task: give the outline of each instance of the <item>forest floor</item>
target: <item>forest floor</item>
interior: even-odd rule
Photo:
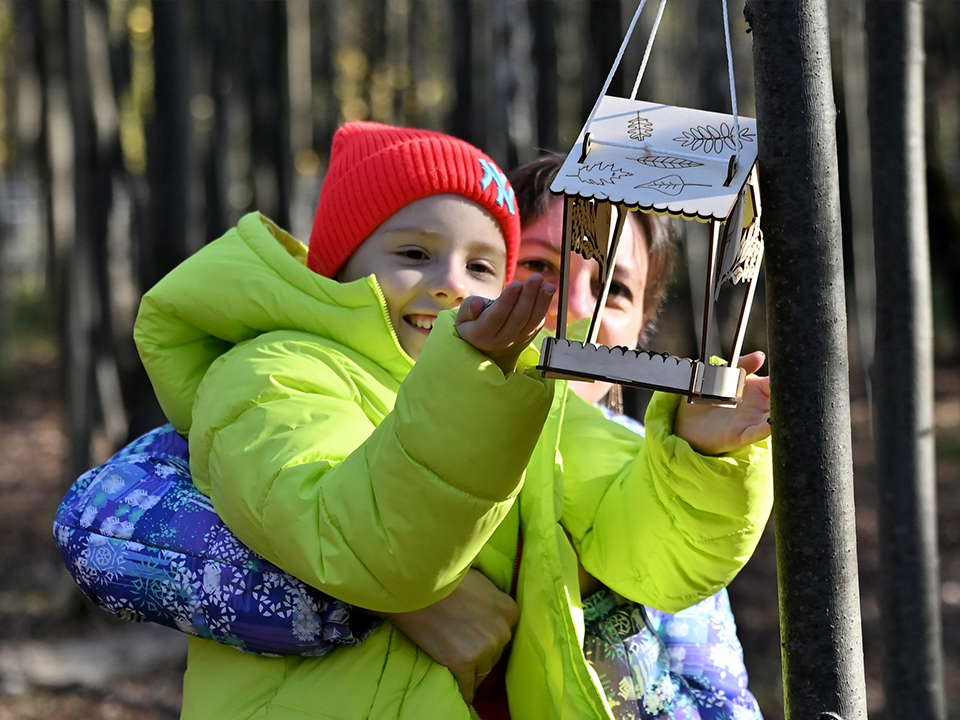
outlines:
[[[66,444],[55,353],[49,346],[40,342],[20,353],[20,362],[0,389],[0,683],[0,720],[92,720],[166,720],[179,716],[180,682],[185,662],[185,636],[164,628],[124,623],[91,606],[78,591],[63,568],[51,536],[50,523],[67,484],[63,472]],[[938,507],[946,686],[951,719],[960,719],[960,524],[955,520],[960,514],[960,368],[940,368],[936,375],[936,417],[938,441]],[[774,539],[772,521],[755,556],[730,588],[752,687],[768,720],[783,718]],[[860,397],[852,405],[859,561],[868,709],[872,719],[883,718],[879,605],[876,594],[878,571],[876,506],[867,405]]]

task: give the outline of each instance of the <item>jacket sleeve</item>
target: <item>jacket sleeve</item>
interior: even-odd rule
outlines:
[[[379,400],[368,374],[356,372],[357,364],[311,336],[275,332],[236,347],[211,367],[198,392],[190,438],[191,466],[198,487],[209,494],[218,513],[244,543],[285,570],[334,597],[363,608],[387,612],[409,611],[432,603],[449,593],[512,505],[550,405],[553,384],[518,372],[507,375],[456,335],[452,314],[443,314],[417,362],[399,389],[394,409],[388,413],[392,392]]]
[[[752,555],[772,508],[772,473],[769,439],[721,456],[702,456],[671,432],[680,396],[655,392],[645,417],[645,439],[605,419],[600,411],[575,397],[569,397],[561,435],[564,483],[564,508],[562,521],[573,540],[585,569],[613,590],[634,601],[671,613],[677,612],[710,596],[729,583]]]

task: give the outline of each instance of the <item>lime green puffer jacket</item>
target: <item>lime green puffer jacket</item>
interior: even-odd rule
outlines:
[[[507,375],[456,335],[452,312],[441,314],[415,366],[396,340],[375,278],[340,285],[305,268],[306,248],[259,214],[249,214],[231,231],[179,266],[144,297],[135,328],[137,346],[166,415],[189,440],[193,478],[231,529],[252,549],[310,584],[359,607],[394,613],[424,607],[449,594],[472,565],[507,592],[513,576],[520,527],[524,541],[517,588],[520,611],[506,678],[513,718],[611,718],[601,688],[581,651],[583,626],[576,562],[623,596],[673,613],[708,596],[730,581],[752,553],[769,513],[772,497],[769,449],[765,442],[722,457],[703,458],[670,432],[679,398],[657,394],[647,411],[647,441],[604,419],[601,413],[535,371],[536,352],[526,351],[516,372]],[[280,658],[249,655],[210,641],[191,637],[182,718],[466,719],[472,717],[451,674],[386,622],[357,648],[341,648],[321,658]]]

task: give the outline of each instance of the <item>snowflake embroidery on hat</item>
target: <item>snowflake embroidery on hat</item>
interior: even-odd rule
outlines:
[[[484,174],[480,181],[482,190],[486,190],[494,182],[497,189],[497,196],[495,201],[497,205],[503,205],[507,208],[511,215],[515,215],[514,190],[509,186],[505,174],[501,171],[491,162],[482,158],[479,161],[484,170]]]

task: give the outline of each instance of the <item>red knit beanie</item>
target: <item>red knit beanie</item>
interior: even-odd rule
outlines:
[[[506,242],[506,277],[508,282],[513,278],[519,247],[520,225],[514,193],[504,174],[486,154],[462,140],[436,132],[388,126],[371,122],[352,122],[344,125],[334,135],[329,166],[323,181],[310,239],[308,267],[320,275],[333,277],[358,247],[388,217],[411,202],[436,194],[456,194],[478,203],[492,214],[502,229]]]

